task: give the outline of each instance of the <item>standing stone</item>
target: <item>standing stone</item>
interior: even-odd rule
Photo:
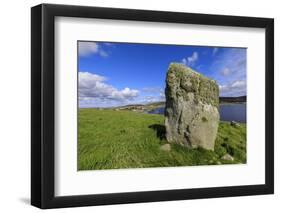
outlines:
[[[218,110],[219,102],[219,88],[215,81],[208,78],[192,70],[192,69],[181,64],[172,63],[169,67],[166,78],[166,87],[165,92],[166,98],[165,117],[166,137],[168,142],[180,144],[192,148],[202,147],[203,149],[214,150],[215,141],[217,133],[219,121],[219,114]]]

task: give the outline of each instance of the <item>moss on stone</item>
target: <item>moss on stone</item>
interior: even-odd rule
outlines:
[[[203,117],[201,118],[202,122],[208,122],[208,119],[205,117]]]

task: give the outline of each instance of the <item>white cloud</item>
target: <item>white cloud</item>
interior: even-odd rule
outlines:
[[[101,82],[106,80],[106,78],[102,76],[94,74],[87,72],[79,72],[79,90],[82,89],[91,88],[96,86],[97,82]]]
[[[214,48],[212,53],[214,57],[214,54],[215,56],[218,51],[218,48]]]
[[[219,85],[220,95],[221,96],[242,96],[246,94],[246,81],[242,80],[241,81],[237,80],[239,81],[235,81],[228,84],[223,85]]]
[[[246,81],[247,58],[246,49],[240,48],[219,48],[220,54],[216,55],[215,59],[209,68],[211,72],[210,73],[210,77],[216,80],[220,86],[221,90],[221,96],[243,96],[247,94],[246,87],[247,82]]]
[[[199,55],[198,52],[194,51],[196,52],[193,52],[192,56],[182,59],[182,63],[183,63],[188,66],[194,66],[198,60],[199,59]]]
[[[198,59],[198,53],[197,52],[193,52],[192,56],[187,58],[189,64],[191,64],[195,63]]]
[[[220,73],[221,75],[226,76],[230,75],[231,73],[230,69],[226,67],[222,69]]]
[[[139,90],[131,89],[127,87],[121,90],[119,90],[111,85],[105,83],[106,79],[105,77],[91,73],[87,72],[79,72],[79,87],[78,91],[79,95],[79,99],[80,105],[88,104],[90,103],[95,106],[108,105],[116,104],[118,102],[124,102],[135,99],[139,94]]]
[[[165,92],[160,92],[160,94],[159,94],[161,99],[165,99]]]
[[[216,77],[220,79],[218,80],[226,80],[226,78],[224,77],[231,75],[232,80],[244,80],[246,77],[246,51],[245,49],[235,48],[231,48],[228,50],[229,49],[224,50],[224,52],[218,56],[216,60],[213,63],[211,67],[212,70],[216,70],[221,76]],[[219,78],[221,77],[222,79]]]
[[[104,45],[109,46],[114,46],[116,44],[108,42],[107,42],[105,43],[104,44]]]
[[[141,103],[144,104],[156,102],[165,101],[165,96],[163,96],[160,94],[156,96],[145,96],[140,99],[139,99],[137,103]]]
[[[146,96],[145,99],[146,104],[148,101],[150,103],[159,101],[159,97],[151,96]]]
[[[79,51],[79,55],[82,56],[86,56],[93,53],[97,53],[99,48],[97,44],[94,42],[80,42],[78,43]]]
[[[246,86],[246,82],[244,81],[235,81],[231,86],[234,88],[240,88]]]
[[[164,88],[160,87],[145,87],[141,89],[140,94],[138,97],[138,98],[135,99],[130,103],[135,104],[133,103],[141,104],[145,104],[155,102],[165,101],[165,95]]]
[[[95,42],[86,42],[82,41],[78,43],[78,48],[79,56],[87,56],[91,54],[98,54],[103,57],[107,57],[108,55],[108,53],[101,49],[100,45],[99,45]]]
[[[100,50],[99,52],[100,56],[105,57],[109,56],[108,55],[108,53],[103,50]]]
[[[162,92],[165,90],[163,88],[159,87],[146,87],[142,89],[143,92],[148,93],[157,93]]]

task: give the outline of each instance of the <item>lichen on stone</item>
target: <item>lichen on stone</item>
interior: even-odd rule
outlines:
[[[197,103],[200,101],[204,103],[207,103],[217,107],[219,106],[219,90],[218,86],[215,81],[208,78],[190,68],[182,64],[176,63],[170,63],[169,70],[167,74],[166,80],[166,84],[170,86],[176,88],[176,92],[178,96],[183,96],[184,99],[189,99],[187,94],[191,92],[195,94],[194,99]],[[167,93],[169,94],[171,91],[168,90]]]

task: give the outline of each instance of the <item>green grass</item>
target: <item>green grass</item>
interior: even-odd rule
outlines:
[[[160,146],[167,143],[165,137],[164,116],[160,115],[147,114],[128,111],[122,111],[90,109],[79,109],[78,152],[78,170],[85,170],[111,169],[124,168],[170,167],[177,166],[208,165],[235,163],[246,163],[246,125],[241,123],[239,127],[232,127],[228,122],[221,122],[219,128],[214,152],[202,149],[189,149],[172,143],[170,152],[160,150]],[[226,152],[234,157],[235,161],[224,161],[220,159]]]

